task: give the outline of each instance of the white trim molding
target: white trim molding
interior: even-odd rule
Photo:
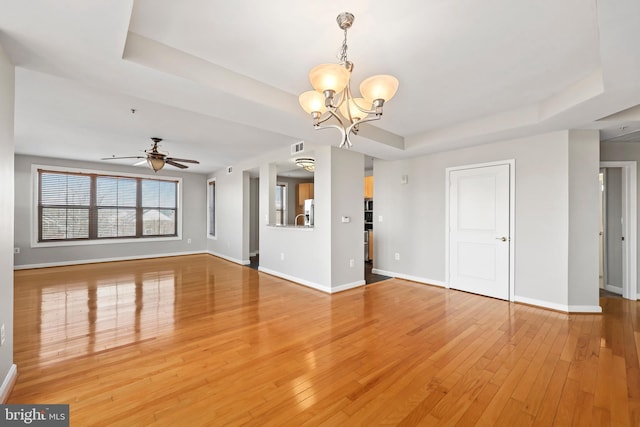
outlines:
[[[153,254],[133,256],[118,257],[94,259],[62,261],[36,264],[27,264],[14,266],[14,270],[20,270],[53,267],[64,266],[90,264],[120,261],[125,261],[141,259],[159,258],[203,254],[208,253],[204,251],[194,251],[192,252],[181,252],[158,254]]]
[[[569,313],[602,313],[602,308],[599,306],[595,306],[571,305],[561,304],[525,297],[519,296],[515,296],[515,302],[549,309]]]
[[[626,249],[623,259],[623,273],[622,296],[627,299],[634,300],[640,299],[638,292],[637,269],[637,161],[600,161],[600,168],[607,168],[611,167],[622,168],[623,172],[623,194],[625,202],[624,210],[624,214],[627,219],[627,223],[623,225],[623,232],[626,240]]]
[[[623,291],[622,286],[606,285],[604,285],[604,289],[610,292],[617,293],[615,294],[622,295],[623,293]]]
[[[450,184],[450,175],[452,171],[504,165],[509,165],[509,171],[509,236],[509,301],[515,302],[515,259],[516,237],[515,229],[516,217],[516,169],[516,159],[507,159],[496,161],[450,167],[445,169],[445,277],[444,286],[449,288],[450,268],[449,250],[450,250],[449,232],[450,228],[449,219],[450,214],[449,210]]]
[[[108,171],[97,169],[89,169],[72,167],[35,164],[31,164],[31,194],[30,219],[31,223],[30,230],[30,248],[36,248],[45,247],[78,246],[105,244],[136,243],[147,243],[155,241],[182,240],[183,202],[182,198],[183,192],[183,178],[178,176],[151,175],[147,173],[133,173]],[[90,239],[51,241],[38,242],[38,234],[39,222],[38,213],[39,177],[38,172],[40,169],[53,172],[92,174],[146,179],[158,181],[176,182],[176,236],[157,237],[155,236],[148,237],[104,239]]]
[[[446,282],[438,280],[431,279],[399,273],[373,268],[371,273],[387,276],[411,281],[441,287],[448,287]]]
[[[0,404],[4,404],[8,399],[10,394],[17,379],[17,366],[14,364],[12,364],[9,370],[0,387]]]
[[[329,287],[303,279],[283,273],[260,266],[258,270],[267,274],[278,277],[325,293],[331,294],[341,292],[362,286],[363,286],[367,283],[363,280],[336,286]]]
[[[224,259],[231,262],[242,265],[248,265],[251,263],[250,260],[242,260],[225,255],[218,253],[210,251],[206,251],[206,253],[210,254],[210,255]]]

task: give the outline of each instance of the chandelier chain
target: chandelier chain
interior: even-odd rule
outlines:
[[[348,47],[347,42],[347,30],[345,27],[344,32],[344,37],[343,42],[341,48],[340,55],[339,59],[341,63],[346,63],[348,62],[347,55],[347,51]]]

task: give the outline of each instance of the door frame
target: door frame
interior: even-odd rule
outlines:
[[[450,259],[449,255],[450,245],[450,210],[449,206],[450,198],[451,184],[450,173],[456,171],[470,169],[475,169],[494,166],[505,165],[509,166],[509,247],[509,301],[515,302],[515,250],[514,252],[515,244],[515,159],[508,159],[506,160],[473,164],[445,168],[445,287],[450,289]]]
[[[623,197],[625,201],[624,215],[627,220],[623,227],[623,231],[626,243],[623,259],[623,298],[634,300],[638,300],[637,279],[637,161],[600,161],[600,168],[622,168]],[[603,210],[606,211],[606,205]]]

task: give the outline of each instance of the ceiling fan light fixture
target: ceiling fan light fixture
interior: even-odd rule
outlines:
[[[147,158],[147,162],[150,168],[154,170],[154,172],[156,172],[160,170],[164,167],[165,163],[164,159],[151,156]]]
[[[158,145],[162,140],[162,138],[152,137],[151,139],[153,143],[150,149],[144,150],[144,155],[117,157],[115,155],[109,158],[104,158],[101,160],[132,159],[143,159],[133,165],[136,166],[146,164],[155,172],[161,170],[167,164],[182,169],[186,169],[189,167],[181,163],[186,163],[199,164],[199,161],[190,159],[178,158],[168,156],[169,153],[158,151]]]
[[[314,172],[315,168],[315,159],[311,158],[298,158],[296,159],[295,160],[295,164],[299,167],[303,168],[305,170],[310,172]]]

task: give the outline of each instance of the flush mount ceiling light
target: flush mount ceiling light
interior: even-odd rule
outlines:
[[[342,138],[340,146],[348,148],[352,146],[350,135],[357,134],[361,123],[378,120],[382,117],[384,103],[392,98],[396,93],[399,82],[395,77],[388,75],[375,75],[364,80],[360,85],[360,91],[363,97],[354,97],[350,88],[350,79],[354,64],[347,59],[347,30],[352,26],[355,16],[347,11],[337,16],[337,23],[344,32],[344,38],[338,64],[322,64],[315,67],[309,72],[309,78],[314,90],[302,93],[299,97],[300,106],[312,116],[314,129],[336,128],[341,132]],[[338,123],[322,125],[333,117]]]
[[[314,172],[315,168],[315,160],[312,158],[298,158],[296,159],[295,160],[295,164],[300,167],[310,172]]]

